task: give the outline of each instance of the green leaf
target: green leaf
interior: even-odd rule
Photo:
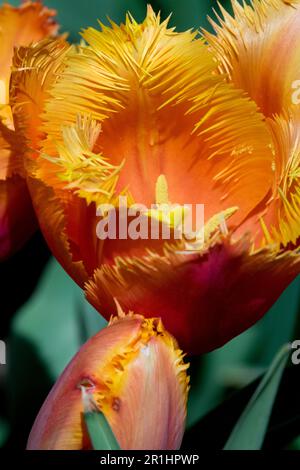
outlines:
[[[85,421],[92,444],[94,450],[120,450],[120,447],[103,413],[100,411],[91,394],[87,392],[83,386],[82,389],[82,398],[84,410],[84,415]]]
[[[291,349],[290,344],[287,344],[280,350],[255,392],[233,430],[225,446],[224,450],[257,450],[261,449],[264,439],[274,402],[284,369],[288,359]]]

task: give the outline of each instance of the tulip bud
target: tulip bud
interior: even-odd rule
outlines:
[[[70,450],[91,449],[91,444],[83,418],[82,387],[93,399],[108,421],[121,448],[125,450],[136,449],[179,449],[183,435],[186,415],[186,404],[188,388],[187,366],[183,362],[183,355],[172,336],[165,330],[160,319],[155,318],[147,319],[134,313],[112,319],[109,325],[88,341],[80,350],[67,367],[53,388],[40,411],[29,437],[28,450]]]

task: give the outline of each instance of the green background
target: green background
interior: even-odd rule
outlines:
[[[151,1],[135,0],[46,0],[44,4],[58,11],[58,19],[64,31],[71,32],[71,39],[78,39],[77,33],[83,28],[90,26],[97,26],[97,18],[106,23],[108,17],[117,22],[123,21],[127,11],[131,12],[137,20],[141,21],[144,18],[147,4],[150,3],[155,11],[161,11],[163,17],[167,17],[172,13],[171,24],[176,25],[178,30],[182,30],[192,28],[199,28],[200,25],[207,27],[208,23],[206,19],[206,15],[211,12],[213,7],[216,7],[217,2],[210,0],[155,0]],[[14,5],[19,5],[19,0],[8,2]],[[223,5],[230,2],[220,1]]]

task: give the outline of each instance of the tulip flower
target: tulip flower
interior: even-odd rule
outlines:
[[[0,9],[0,34],[1,38],[0,55],[0,149],[1,156],[0,175],[0,259],[5,258],[14,252],[26,241],[36,228],[37,224],[27,186],[24,177],[23,160],[23,149],[20,136],[15,132],[13,113],[10,104],[9,86],[10,82],[12,61],[15,47],[27,46],[47,36],[54,35],[57,30],[57,25],[53,19],[55,12],[44,7],[41,3],[33,2],[25,2],[19,8],[4,4]]]
[[[141,315],[130,314],[112,318],[109,325],[88,341],[80,350],[67,367],[54,386],[41,409],[32,429],[28,443],[28,450],[73,450],[90,449],[91,445],[83,417],[82,388],[90,395],[98,408],[105,416],[122,450],[142,449],[149,450],[176,449],[180,447],[185,425],[188,378],[186,372],[188,366],[183,363],[182,354],[173,338],[164,328],[159,319],[144,319]]]
[[[28,182],[40,225],[51,249],[64,268],[85,290],[87,298],[107,319],[115,309],[115,297],[126,312],[131,310],[150,317],[155,309],[183,349],[192,353],[207,352],[222,345],[251,326],[263,316],[300,271],[298,208],[297,204],[299,163],[296,116],[284,122],[282,116],[274,117],[271,125],[256,102],[222,70],[219,51],[221,46],[208,45],[192,31],[178,33],[149,8],[145,21],[139,25],[129,14],[124,25],[102,26],[101,32],[90,27],[82,33],[84,41],[79,47],[68,50],[61,59],[60,71],[49,90],[49,99],[39,101],[38,125],[27,122],[28,139],[37,143],[37,151],[32,150],[27,163]],[[114,236],[103,239],[98,236],[99,221],[111,220],[111,210],[101,218],[96,208],[109,204],[119,215],[122,211],[118,203],[120,197],[149,209],[141,211],[139,222],[144,228],[155,223],[170,229],[170,239],[151,237]],[[37,82],[34,91],[28,85],[32,72],[25,67],[33,63],[45,79],[45,60],[51,63],[46,44],[42,53],[39,47],[26,49],[15,60],[14,99],[19,105],[18,125],[23,130],[22,95],[35,97]],[[186,217],[185,205],[204,205],[204,228],[185,233],[178,240],[178,220]],[[266,35],[271,32],[266,18]],[[264,35],[261,31],[259,37],[264,45]],[[251,74],[260,72],[256,66]],[[243,28],[238,31],[243,39]]]

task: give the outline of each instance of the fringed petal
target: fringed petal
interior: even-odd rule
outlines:
[[[105,265],[96,271],[92,280],[86,284],[86,297],[101,314],[107,317],[114,308],[114,297],[125,311],[134,309],[147,317],[155,310],[160,312],[162,320],[171,333],[178,339],[180,347],[189,352],[197,354],[206,352],[219,347],[257,322],[268,310],[287,286],[300,273],[300,256],[295,252],[278,253],[269,247],[250,254],[251,242],[245,237],[236,243],[228,239],[217,242],[205,251],[200,253],[182,254],[172,251],[166,252],[164,258],[153,253],[144,258],[118,258],[113,266]]]
[[[217,35],[205,33],[206,38],[218,58],[221,71],[226,74],[236,87],[245,90],[258,105],[263,113],[269,117],[275,114],[279,114],[292,107],[298,106],[298,102],[294,104],[293,95],[299,96],[299,89],[300,63],[299,59],[300,51],[300,7],[299,0],[252,0],[250,5],[233,0],[232,2],[234,13],[233,18],[220,6],[222,18],[217,15],[220,24],[211,21]]]

